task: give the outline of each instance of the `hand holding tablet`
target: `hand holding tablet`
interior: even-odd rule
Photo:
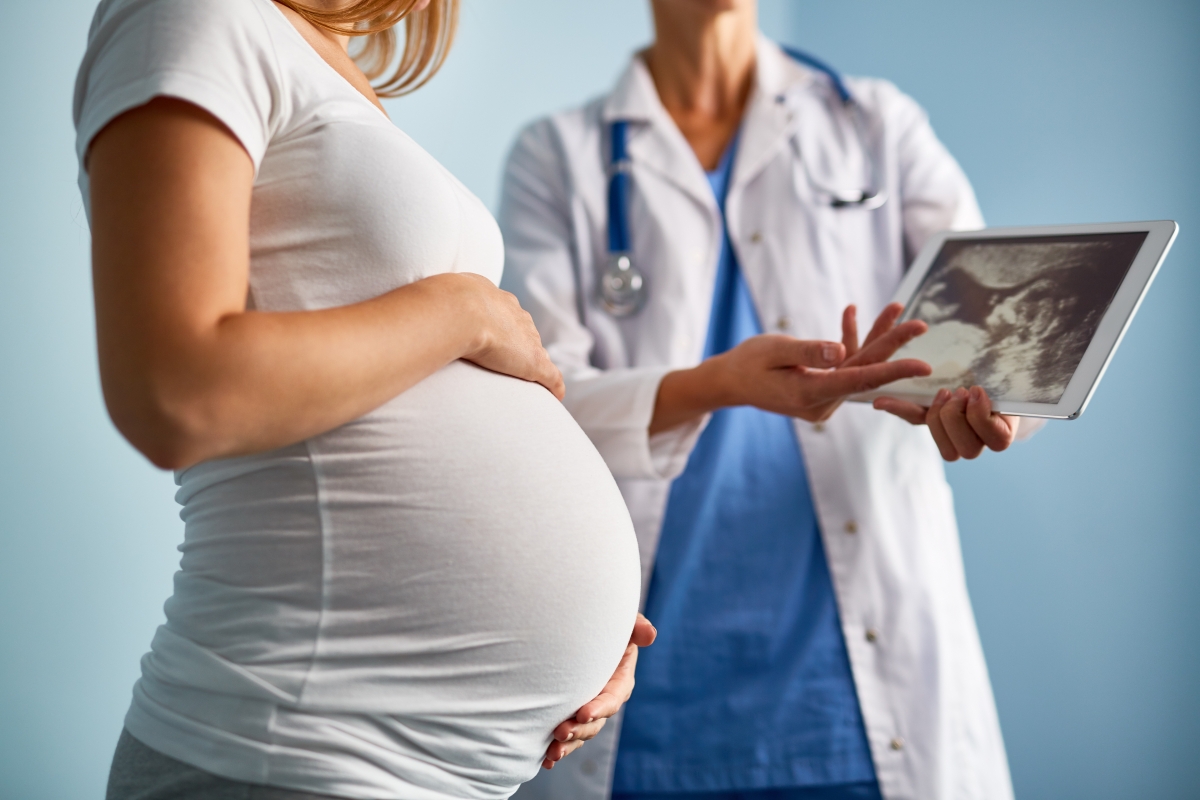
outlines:
[[[874,408],[894,414],[914,425],[927,425],[944,460],[955,461],[959,458],[974,459],[986,449],[1003,452],[1016,439],[1021,417],[995,412],[986,391],[977,385],[970,389],[958,388],[953,391],[944,388],[939,390],[928,407],[909,401],[885,396],[874,399]]]

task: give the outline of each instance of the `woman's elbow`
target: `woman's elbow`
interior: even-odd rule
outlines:
[[[147,438],[136,442],[127,436],[135,448],[155,466],[159,469],[170,471],[182,470],[194,465],[203,459],[192,455],[189,448],[176,442],[168,441],[162,438],[156,439]]]
[[[120,434],[156,467],[166,470],[184,469],[212,456],[212,443],[215,439],[211,414],[207,412],[203,398],[152,387],[145,387],[137,391],[114,391],[105,386],[105,402],[110,417]]]

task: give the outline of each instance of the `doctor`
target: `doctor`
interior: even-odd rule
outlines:
[[[921,324],[894,325],[900,309],[885,304],[930,233],[983,226],[972,188],[915,103],[883,80],[847,80],[790,56],[758,33],[754,0],[651,0],[657,40],[635,57],[609,96],[534,124],[521,133],[507,164],[500,218],[507,248],[505,282],[532,316],[567,384],[566,403],[618,478],[640,538],[646,614],[658,626],[659,641],[641,655],[636,688],[619,724],[609,724],[585,749],[523,787],[517,798],[571,800],[876,798],[925,800],[1010,799],[1011,784],[991,689],[966,589],[953,507],[941,462],[1006,448],[1018,435],[1017,419],[994,414],[981,389],[943,392],[929,409],[893,400],[838,405],[845,394],[928,368],[916,361],[882,364]],[[860,350],[856,309],[878,318]]]

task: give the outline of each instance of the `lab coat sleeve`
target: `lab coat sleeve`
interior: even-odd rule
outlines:
[[[973,190],[963,170],[935,134],[924,110],[912,99],[889,84],[882,83],[882,91],[890,95],[890,113],[897,135],[897,154],[903,215],[906,262],[910,264],[930,236],[942,230],[969,230],[983,228],[985,224]],[[1016,441],[1023,441],[1030,438],[1045,425],[1046,419],[1022,418],[1017,431]]]
[[[936,136],[925,112],[915,101],[887,82],[880,82],[879,89],[882,94],[895,144],[900,197],[902,207],[906,266],[912,262],[931,235],[944,230],[967,230],[983,228],[985,224],[972,187],[958,163]]]
[[[1047,424],[1048,420],[1044,418],[1022,417],[1019,420],[1015,441],[1026,441],[1043,428]]]
[[[587,244],[576,241],[577,221],[585,218],[582,203],[570,181],[563,141],[550,120],[543,120],[524,130],[511,151],[504,174],[499,219],[505,242],[506,261],[502,287],[516,295],[522,306],[531,314],[551,358],[563,373],[566,385],[565,405],[595,445],[615,477],[622,479],[670,479],[682,472],[707,417],[650,437],[648,432],[660,383],[670,367],[598,369],[590,362],[596,338],[581,321],[580,252]]]

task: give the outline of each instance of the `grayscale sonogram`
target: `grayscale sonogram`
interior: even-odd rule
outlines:
[[[982,386],[993,399],[1054,404],[1059,401],[1147,235],[1143,232],[1004,239],[947,240],[907,310],[904,318],[923,320],[930,329],[895,355],[923,359],[934,369],[931,376],[898,382],[888,387],[904,391],[933,392],[940,388]]]

